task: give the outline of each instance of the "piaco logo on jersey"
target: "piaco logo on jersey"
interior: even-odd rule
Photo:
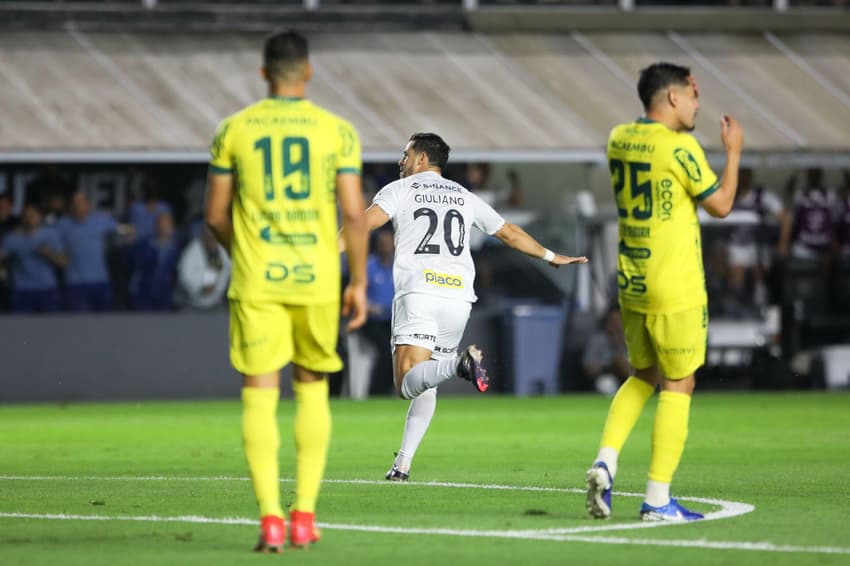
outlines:
[[[442,287],[460,289],[464,287],[464,284],[462,278],[458,276],[450,274],[438,273],[432,270],[425,270],[424,273],[426,284]]]

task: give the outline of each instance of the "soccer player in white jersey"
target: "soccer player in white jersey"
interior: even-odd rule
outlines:
[[[395,231],[396,249],[393,273],[395,288],[392,317],[392,339],[395,387],[402,398],[411,400],[400,450],[385,479],[397,481],[407,480],[414,455],[432,419],[436,405],[436,387],[455,376],[471,381],[479,392],[487,391],[489,379],[481,364],[482,352],[472,344],[459,353],[458,346],[468,320],[472,303],[476,301],[473,285],[475,270],[469,247],[469,231],[472,226],[498,238],[507,245],[530,256],[542,259],[554,266],[587,262],[586,257],[568,257],[548,250],[518,226],[507,222],[490,206],[458,183],[442,177],[441,172],[448,159],[450,148],[437,134],[418,133],[411,136],[399,161],[400,179],[384,186],[366,212],[369,229],[375,229],[392,220]]]

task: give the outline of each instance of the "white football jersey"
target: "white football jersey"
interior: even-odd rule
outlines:
[[[473,225],[489,235],[495,234],[506,222],[493,208],[461,185],[431,171],[426,171],[389,183],[374,197],[373,204],[379,206],[392,220],[395,230],[395,256],[393,272],[396,297],[411,293],[421,293],[475,302],[476,298],[473,287],[475,270],[469,247],[470,229]]]

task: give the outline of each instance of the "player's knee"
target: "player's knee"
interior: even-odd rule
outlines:
[[[394,387],[396,392],[401,399],[406,399],[404,392],[403,383],[404,385],[403,375],[401,376],[397,376],[394,380]]]
[[[659,383],[661,375],[656,365],[645,369],[634,369],[634,377],[643,381],[654,387]]]
[[[695,388],[695,376],[692,374],[682,379],[664,379],[662,385],[662,390],[671,391],[688,395],[692,395]]]

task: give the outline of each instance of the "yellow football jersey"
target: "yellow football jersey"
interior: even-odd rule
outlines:
[[[607,154],[619,221],[618,282],[620,303],[625,308],[644,313],[674,313],[707,303],[701,248],[701,239],[696,207],[698,202],[713,193],[719,186],[716,176],[707,162],[704,152],[692,135],[673,131],[662,124],[651,120],[642,119],[614,127],[609,137]]]
[[[233,268],[228,297],[239,301],[299,304],[319,304],[338,300],[340,289],[340,263],[337,239],[336,175],[340,173],[360,173],[362,164],[359,137],[351,124],[305,99],[297,98],[271,97],[250,106],[224,120],[219,127],[211,148],[211,173],[233,173],[235,181],[233,212]]]

